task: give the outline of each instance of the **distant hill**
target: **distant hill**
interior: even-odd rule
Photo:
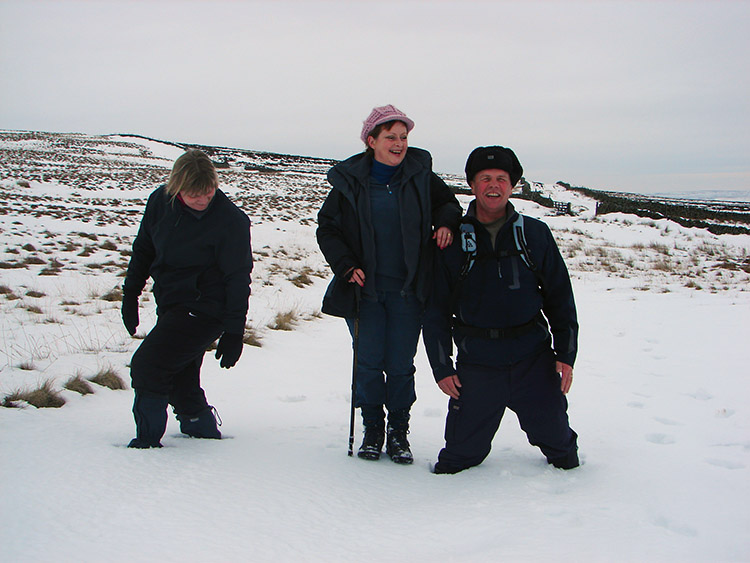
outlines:
[[[597,215],[616,212],[627,213],[654,219],[667,218],[687,227],[704,228],[715,234],[750,234],[750,202],[714,201],[699,199],[683,199],[654,195],[598,191],[582,187],[574,187],[559,181],[558,184],[597,200]]]
[[[325,177],[328,169],[338,161],[331,159],[282,154],[255,150],[162,140],[131,133],[104,136],[24,131],[0,131],[0,180],[37,181],[51,181],[86,189],[95,189],[105,186],[123,189],[150,186],[165,181],[168,170],[179,151],[197,147],[210,155],[220,173],[241,190],[237,196],[243,198],[243,192],[256,193],[261,190],[267,193],[265,198],[248,200],[247,206],[264,215],[274,207],[285,209],[290,220],[296,218],[304,223],[315,220],[311,209],[321,203],[329,188]],[[552,184],[530,182],[523,178],[514,197],[533,201],[548,208],[554,208],[556,203],[564,203],[571,214],[602,214],[622,212],[655,219],[668,218],[684,226],[704,228],[715,234],[750,234],[750,202],[711,200],[601,191],[571,185],[562,181]],[[456,193],[470,193],[462,175],[439,174]],[[303,190],[268,190],[276,184],[274,177],[278,175],[280,180],[291,175]],[[137,141],[144,142],[158,148],[155,153]],[[165,155],[157,154],[165,148],[172,149],[173,154]]]

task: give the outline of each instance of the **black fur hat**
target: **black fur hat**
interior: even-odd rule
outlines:
[[[478,147],[471,152],[467,160],[465,169],[467,181],[470,184],[477,173],[482,170],[489,169],[497,169],[507,171],[510,177],[511,183],[514,187],[523,175],[523,169],[518,159],[515,154],[511,149],[500,146],[488,146],[486,147]]]

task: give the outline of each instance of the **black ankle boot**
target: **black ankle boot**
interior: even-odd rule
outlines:
[[[565,456],[553,459],[548,459],[548,464],[550,464],[557,468],[566,470],[575,468],[579,466],[579,460],[577,452],[577,449],[574,449]]]
[[[378,460],[385,440],[385,415],[382,405],[362,405],[361,411],[364,427],[364,436],[362,444],[358,451],[358,457],[369,460]]]
[[[395,463],[404,464],[409,464],[413,463],[413,457],[407,437],[408,429],[396,429],[389,427],[388,432],[386,450],[387,453]]]
[[[413,457],[408,440],[410,414],[409,409],[401,409],[390,411],[388,417],[388,432],[386,446],[386,452],[395,463],[404,464],[409,464],[413,463]]]
[[[364,437],[357,454],[359,458],[370,460],[379,460],[385,438],[384,425],[379,426],[365,426],[364,431]]]

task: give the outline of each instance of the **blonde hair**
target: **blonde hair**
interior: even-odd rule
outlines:
[[[218,176],[211,160],[203,151],[196,149],[189,149],[175,161],[167,185],[167,193],[172,201],[180,192],[189,195],[202,195],[210,192],[219,186]]]

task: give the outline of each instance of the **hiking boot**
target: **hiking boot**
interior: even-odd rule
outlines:
[[[217,427],[221,425],[221,421],[215,408],[210,406],[197,414],[192,416],[177,414],[176,417],[180,423],[180,430],[182,433],[195,438],[216,439],[221,439],[221,433]]]
[[[467,468],[461,468],[449,466],[439,461],[433,466],[432,473],[437,474],[455,474]]]
[[[364,436],[363,441],[357,453],[358,457],[367,460],[379,460],[384,441],[384,426],[366,426],[364,430]]]
[[[547,462],[557,468],[566,470],[575,468],[579,466],[579,460],[577,452],[577,449],[573,449],[565,456],[561,457],[552,459],[548,459]]]
[[[388,432],[386,450],[387,453],[395,463],[402,464],[409,464],[413,463],[413,457],[407,437],[408,431],[406,428],[396,429],[389,427]]]

